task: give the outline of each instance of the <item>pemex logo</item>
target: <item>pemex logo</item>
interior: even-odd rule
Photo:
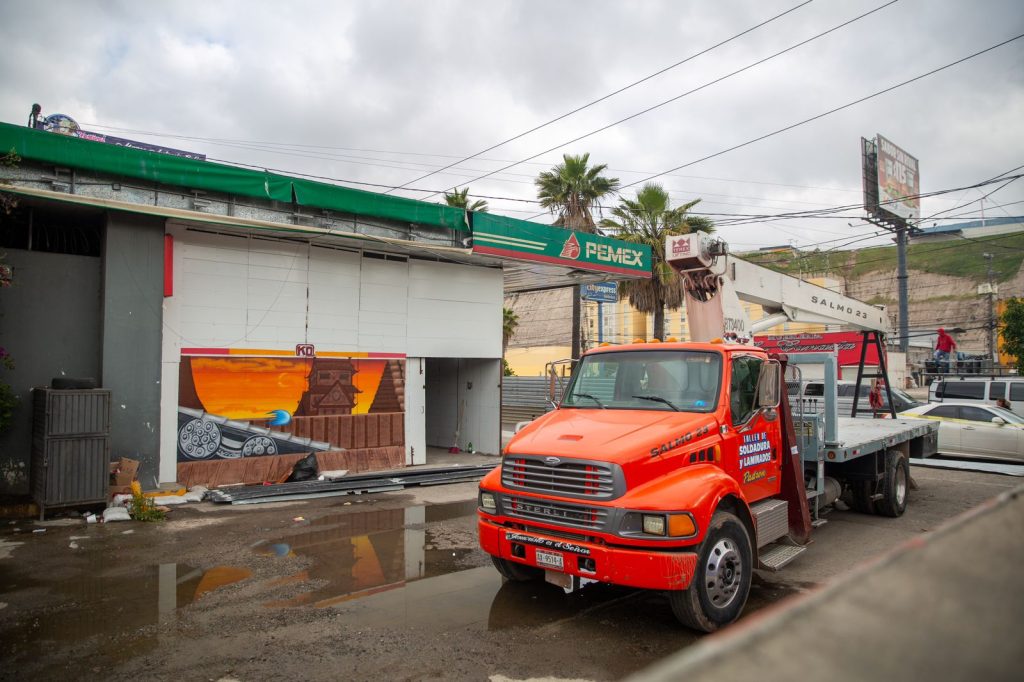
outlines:
[[[581,248],[575,233],[572,233],[568,239],[565,242],[561,251],[560,258],[577,259],[581,253]]]

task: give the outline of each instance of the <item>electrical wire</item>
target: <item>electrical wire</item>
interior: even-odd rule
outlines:
[[[566,146],[587,138],[674,102],[726,80],[825,36],[890,6],[899,0],[890,1],[865,13],[779,51],[720,77],[707,82],[697,87],[644,109],[628,116],[574,138],[514,163],[473,179],[464,184],[469,184],[506,170],[524,161],[528,161]],[[630,187],[646,180],[631,183],[623,187]],[[651,176],[647,179],[658,177],[666,173],[661,173]],[[683,165],[670,170],[678,170],[687,166]],[[455,189],[458,185],[446,189],[445,192]]]
[[[813,0],[807,0],[799,4],[726,39],[646,76],[552,119],[453,163],[409,181],[395,188],[395,190],[405,188],[409,185],[446,170],[533,133],[639,85],[708,53],[783,17],[809,4]],[[429,199],[433,194],[423,199]],[[454,187],[445,191],[451,191]]]

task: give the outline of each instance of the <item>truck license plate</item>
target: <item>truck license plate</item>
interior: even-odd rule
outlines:
[[[537,566],[543,566],[559,570],[563,570],[563,556],[562,554],[537,549],[535,554]]]

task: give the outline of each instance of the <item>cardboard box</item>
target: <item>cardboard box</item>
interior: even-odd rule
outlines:
[[[110,479],[109,496],[120,494],[131,494],[131,484],[136,478],[139,466],[139,461],[121,457],[118,461],[110,462]]]

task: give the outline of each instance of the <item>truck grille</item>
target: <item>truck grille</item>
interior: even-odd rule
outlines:
[[[583,460],[559,460],[553,464],[546,462],[547,457],[514,455],[505,457],[502,466],[502,484],[506,487],[576,498],[611,499],[622,494],[624,483],[621,471],[617,466],[606,463]]]
[[[557,524],[589,529],[599,530],[604,527],[608,514],[608,510],[603,508],[563,503],[556,503],[545,500],[528,499],[510,495],[507,499],[505,513],[511,516],[526,519],[544,521]]]

